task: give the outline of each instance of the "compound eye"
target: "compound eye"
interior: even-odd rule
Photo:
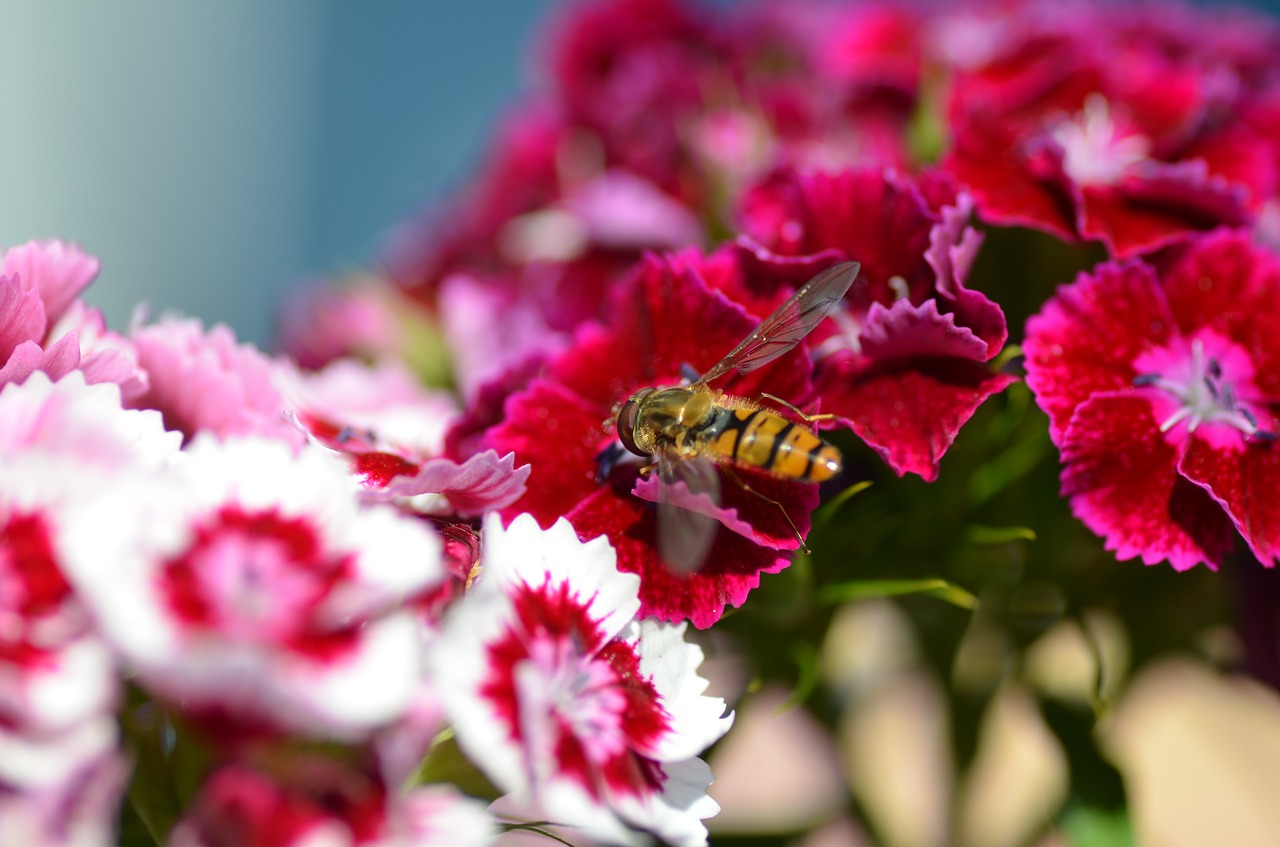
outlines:
[[[637,447],[634,438],[640,404],[639,402],[648,391],[638,392],[625,402],[619,412],[617,419],[617,432],[622,445],[631,453],[642,456],[649,455]]]

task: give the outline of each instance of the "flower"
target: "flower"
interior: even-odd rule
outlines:
[[[879,453],[898,474],[917,473],[929,481],[937,477],[939,461],[979,404],[1014,380],[1008,375],[993,373],[985,363],[1001,351],[1008,331],[999,305],[964,285],[982,237],[967,226],[972,203],[943,175],[931,172],[912,179],[878,168],[861,168],[836,173],[779,171],[745,195],[740,213],[746,235],[768,250],[757,251],[760,262],[775,264],[768,252],[830,263],[846,258],[862,263],[861,276],[828,327],[814,332],[815,390],[824,412],[833,413]]]
[[[1034,227],[1068,240],[1100,240],[1112,255],[1121,258],[1150,252],[1194,233],[1247,223],[1277,186],[1272,147],[1242,116],[1249,114],[1266,79],[1250,71],[1252,49],[1226,35],[1234,27],[1204,13],[1150,6],[1101,20],[1102,8],[1091,3],[1076,4],[1068,15],[1046,4],[1030,3],[969,18],[970,38],[985,46],[956,69],[949,110],[954,139],[943,163],[975,197],[981,218],[991,223]],[[1259,41],[1275,35],[1270,22],[1256,22]]]
[[[618,408],[636,389],[680,383],[683,368],[706,372],[754,329],[758,322],[724,296],[709,289],[701,271],[707,261],[693,251],[646,259],[616,293],[614,319],[605,325],[587,324],[577,333],[572,345],[548,364],[544,374],[506,400],[504,420],[487,431],[480,444],[532,465],[528,493],[501,512],[507,519],[528,511],[545,527],[566,515],[584,539],[607,535],[616,550],[620,569],[641,576],[641,614],[707,627],[720,618],[726,604],[740,605],[762,574],[784,569],[791,561],[782,551],[796,550],[817,500],[816,485],[775,478],[757,469],[735,466],[733,473],[763,495],[781,503],[785,511],[751,493],[726,475],[719,485],[723,505],[737,516],[722,523],[699,572],[677,576],[659,555],[655,511],[637,488],[639,465],[622,462],[601,482],[598,456],[618,444],[613,422]],[[811,395],[808,358],[796,353],[746,376],[729,376],[715,386],[735,395],[758,397],[763,393],[802,401]]]
[[[84,374],[73,372],[56,383],[37,371],[23,384],[10,384],[0,389],[0,542],[0,733],[11,754],[2,758],[16,764],[15,747],[42,746],[47,756],[10,774],[0,766],[0,780],[36,777],[61,761],[68,767],[79,765],[80,757],[69,761],[54,751],[78,750],[102,736],[99,718],[108,719],[119,693],[116,662],[94,628],[89,612],[69,578],[67,539],[74,529],[82,507],[103,497],[138,474],[160,467],[177,453],[178,437],[164,431],[158,413],[122,410],[119,389],[113,384],[86,385]]]
[[[1157,262],[1130,261],[1106,264],[1064,286],[1026,326],[1027,381],[1050,420],[1050,435],[1062,454],[1062,493],[1071,499],[1072,511],[1122,559],[1140,556],[1147,565],[1166,559],[1179,571],[1201,562],[1216,568],[1233,544],[1233,525],[1259,561],[1270,567],[1280,553],[1280,520],[1272,494],[1280,480],[1280,452],[1273,440],[1280,429],[1280,351],[1273,328],[1280,317],[1280,264],[1238,232],[1224,231],[1205,236]]]
[[[529,467],[516,468],[512,454],[501,457],[491,450],[472,455],[459,463],[442,455],[446,433],[457,414],[455,401],[446,392],[425,390],[405,367],[391,359],[372,367],[350,359],[336,359],[317,373],[305,374],[286,367],[282,379],[288,416],[312,440],[346,459],[363,488],[364,498],[373,501],[395,501],[423,514],[471,517],[511,504],[524,493]]]
[[[700,821],[717,810],[704,791],[711,780],[706,765],[694,757],[729,728],[722,700],[703,695],[706,684],[695,672],[702,658],[699,648],[683,641],[684,627],[637,620],[639,578],[618,571],[607,539],[580,542],[572,526],[563,519],[544,531],[530,515],[522,515],[504,529],[496,515],[487,519],[483,528],[481,574],[473,591],[447,616],[435,656],[435,677],[462,748],[508,796],[502,805],[539,819],[552,820],[615,843],[635,840],[627,825],[650,831],[676,845],[704,844],[707,832]]]
[[[399,795],[390,793],[380,781],[361,773],[315,757],[289,764],[284,773],[270,774],[239,763],[222,767],[207,778],[168,841],[172,847],[223,847],[230,844],[269,847],[300,847],[321,844],[337,847],[480,847],[491,843],[494,832],[493,821],[480,805],[445,786],[420,787]]]
[[[88,383],[117,382],[127,397],[134,397],[145,388],[145,376],[139,372],[132,349],[125,339],[106,331],[101,312],[87,306],[77,298],[98,274],[99,262],[74,245],[55,240],[29,242],[0,254],[0,385],[24,382],[33,372],[42,371],[55,380],[74,370],[83,370]]]
[[[422,522],[385,506],[361,506],[343,465],[318,447],[296,452],[284,443],[259,437],[220,441],[207,435],[192,442],[165,473],[126,482],[85,508],[67,533],[69,571],[103,632],[146,686],[228,741],[285,731],[355,740],[397,717],[410,704],[421,660],[416,620],[405,602],[444,579],[438,539]]]
[[[129,764],[125,757],[115,750],[113,742],[110,749],[98,749],[95,755],[84,758],[67,778],[55,785],[37,789],[17,790],[0,783],[0,821],[4,821],[4,837],[7,843],[29,847],[106,847],[117,843],[116,830],[121,801],[129,778]],[[6,757],[10,750],[2,750]]]
[[[130,401],[130,407],[161,410],[168,428],[182,433],[189,440],[204,430],[222,437],[262,434],[299,446],[303,436],[285,419],[283,399],[276,385],[276,365],[253,345],[237,343],[233,330],[222,324],[206,330],[197,320],[168,317],[149,325],[135,327],[131,335],[140,367],[146,372],[149,382],[146,392]]]

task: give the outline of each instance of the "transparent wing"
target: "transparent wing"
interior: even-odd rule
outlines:
[[[721,361],[704,374],[697,382],[706,383],[735,369],[745,374],[779,357],[789,351],[827,316],[850,288],[860,269],[859,262],[845,262],[820,272],[801,287]]]
[[[720,478],[712,461],[704,456],[684,457],[673,452],[658,454],[658,471],[662,484],[657,505],[657,545],[659,554],[670,570],[678,575],[687,575],[698,571],[706,560],[720,525],[717,519],[701,510],[718,506],[720,501]]]

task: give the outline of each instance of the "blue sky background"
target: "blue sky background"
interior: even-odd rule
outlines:
[[[244,339],[267,342],[275,307],[286,287],[368,262],[390,225],[459,183],[474,166],[498,114],[531,81],[527,79],[532,34],[553,4],[550,0],[485,0],[476,4],[382,0],[376,4],[320,0],[223,0],[201,3],[136,0],[113,2],[7,2],[0,16],[5,36],[0,56],[0,99],[6,114],[0,136],[0,246],[53,235],[76,241],[101,258],[104,270],[87,297],[105,309],[112,327],[124,327],[135,303],[146,300],[154,313],[171,310],[233,325]]]

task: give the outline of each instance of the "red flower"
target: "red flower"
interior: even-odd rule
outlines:
[[[739,306],[708,287],[700,271],[709,261],[692,252],[646,259],[618,291],[611,323],[584,325],[565,352],[550,362],[544,375],[507,400],[504,421],[487,432],[482,444],[533,466],[527,494],[503,511],[505,519],[529,511],[545,528],[565,515],[584,539],[607,535],[617,551],[620,570],[641,575],[641,615],[673,620],[688,619],[701,628],[716,622],[726,604],[739,605],[765,572],[776,572],[790,564],[785,551],[797,548],[798,540],[786,517],[804,534],[817,499],[816,486],[774,478],[762,471],[735,467],[733,473],[764,495],[782,503],[787,514],[726,478],[721,481],[722,507],[736,516],[720,527],[701,571],[685,577],[672,573],[656,552],[657,528],[652,504],[633,493],[639,470],[635,463],[620,463],[603,483],[597,479],[597,456],[617,440],[613,425],[618,406],[639,388],[678,385],[685,366],[704,373],[756,327],[758,322]],[[764,391],[782,398],[806,398],[811,394],[809,359],[795,354],[745,376],[730,376],[714,386],[735,395],[756,398]]]
[[[814,379],[824,412],[834,412],[901,474],[911,472],[930,480],[936,477],[938,463],[963,424],[986,398],[1008,386],[1013,377],[992,373],[986,364],[1003,346],[1007,333],[1003,311],[983,295],[963,286],[982,237],[967,227],[970,204],[943,176],[931,174],[912,180],[876,169],[859,169],[834,174],[781,172],[749,194],[743,204],[744,231],[771,249],[795,257],[825,255],[862,262],[862,275],[832,325],[840,329],[813,346],[818,357]]]
[[[1062,485],[1076,515],[1123,559],[1140,556],[1147,565],[1166,559],[1179,571],[1201,562],[1215,568],[1232,544],[1232,524],[1261,562],[1270,567],[1280,552],[1280,515],[1273,495],[1280,482],[1280,451],[1274,441],[1280,426],[1280,343],[1274,330],[1280,317],[1280,264],[1239,233],[1223,232],[1207,236],[1156,265],[1135,261],[1105,265],[1060,290],[1027,326],[1027,381],[1050,418],[1050,434],[1063,455]]]
[[[1220,23],[1180,9],[1130,13],[1102,22],[1091,17],[1099,11],[1086,4],[1063,16],[1032,3],[1013,14],[972,26],[986,49],[961,61],[951,93],[950,118],[954,139],[944,165],[974,194],[981,216],[991,223],[1028,226],[1068,239],[1100,240],[1117,258],[1147,253],[1194,233],[1247,222],[1275,188],[1275,170],[1269,145],[1239,118],[1253,100],[1250,46],[1219,35],[1217,52],[1203,47],[1205,32],[1219,32]]]

